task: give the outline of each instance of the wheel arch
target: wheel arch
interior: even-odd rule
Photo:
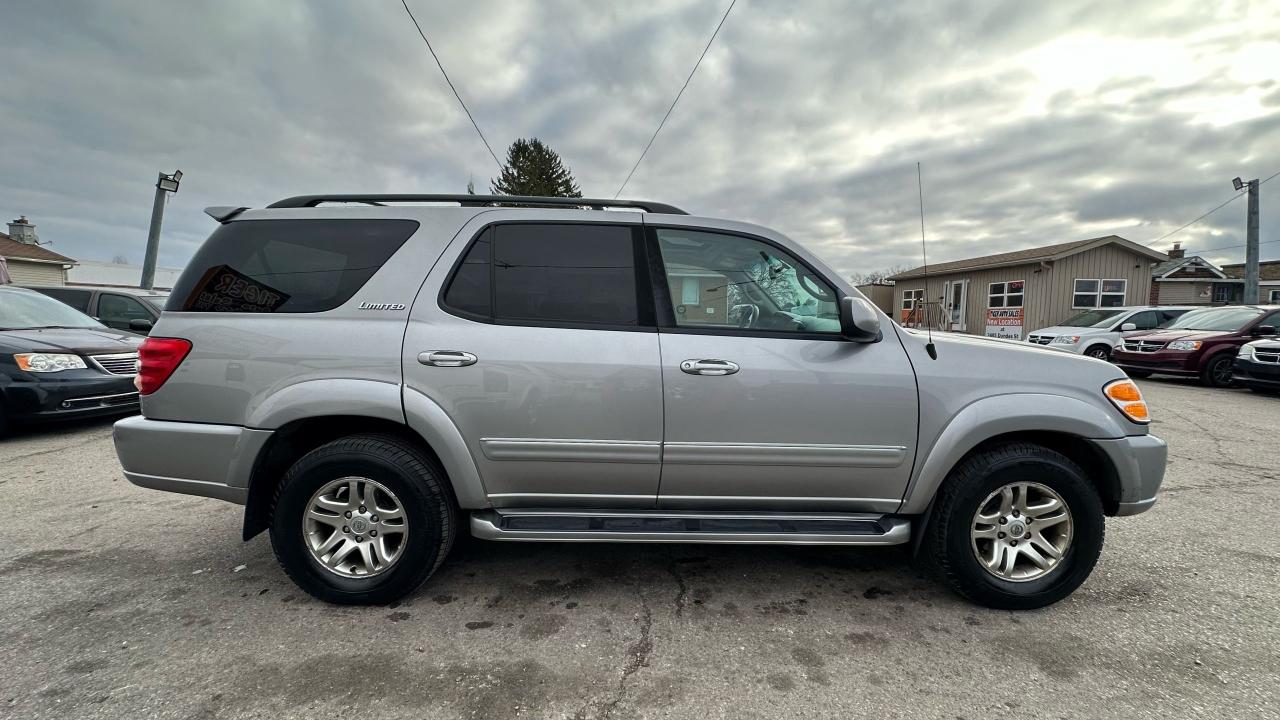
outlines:
[[[421,432],[422,424],[416,427],[389,419],[364,415],[321,415],[292,420],[275,430],[255,461],[248,488],[242,533],[243,540],[250,539],[266,529],[271,521],[272,505],[278,483],[290,466],[308,452],[339,438],[357,434],[376,433],[400,438],[429,454],[443,470],[460,508],[486,507],[488,502],[476,468],[461,437],[451,423],[446,427],[428,427],[428,433]],[[456,437],[452,442],[449,436],[450,429]],[[466,455],[461,457],[458,452],[459,446]]]
[[[1090,438],[1119,438],[1125,435],[1126,428],[1093,405],[1069,397],[1042,395],[1005,395],[988,398],[971,404],[952,418],[917,467],[909,484],[899,511],[903,514],[926,514],[939,488],[955,467],[971,455],[998,444],[1013,441],[1031,442],[1061,453],[1080,465],[1098,490],[1108,515],[1116,514],[1121,497],[1119,473],[1105,453],[1092,442]]]

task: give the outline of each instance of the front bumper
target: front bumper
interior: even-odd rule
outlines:
[[[246,502],[250,477],[259,454],[272,435],[272,431],[251,429],[237,426],[161,421],[134,416],[115,423],[113,434],[117,454],[128,480],[141,487],[215,498],[241,504]]]
[[[1233,369],[1233,378],[1237,383],[1247,386],[1274,389],[1280,389],[1280,364],[1260,363],[1237,358],[1234,362]]]
[[[1197,376],[1199,372],[1199,352],[1158,351],[1153,353],[1137,353],[1118,350],[1113,352],[1112,363],[1123,369],[1184,376]]]
[[[1116,471],[1120,489],[1119,503],[1115,515],[1120,516],[1137,514],[1152,508],[1165,473],[1168,452],[1166,443],[1154,435],[1140,435],[1114,439],[1096,439],[1090,441],[1107,455]]]
[[[90,371],[82,371],[88,377],[59,377],[39,378],[10,383],[0,387],[4,407],[10,418],[18,422],[31,423],[135,412],[139,409],[139,397],[131,376],[110,376]]]

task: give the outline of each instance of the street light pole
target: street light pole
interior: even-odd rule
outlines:
[[[1244,279],[1244,295],[1243,302],[1247,304],[1257,303],[1261,301],[1259,283],[1260,278],[1259,271],[1259,180],[1255,179],[1248,183],[1247,235],[1246,240],[1246,255]]]
[[[178,169],[172,175],[160,172],[157,181],[142,273],[140,287],[149,290],[154,289],[154,277],[157,260],[160,235],[166,193],[171,192],[176,193],[183,173]]]

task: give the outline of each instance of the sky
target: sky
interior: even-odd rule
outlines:
[[[760,223],[803,243],[846,276],[921,264],[916,162],[922,163],[929,260],[937,262],[1110,234],[1147,244],[1234,195],[1231,178],[1265,178],[1280,170],[1280,2],[1207,2],[1203,0],[886,2],[739,0],[680,102],[630,183],[624,196],[668,202],[695,214]],[[166,207],[159,264],[180,268],[215,226],[201,210],[208,205],[263,206],[286,196],[324,192],[462,193],[471,178],[482,192],[499,170],[463,113],[398,0],[234,0],[207,2],[5,2],[0,19],[0,215],[29,217],[51,249],[80,260],[142,260],[157,172],[181,169],[185,177]],[[729,0],[408,2],[499,158],[516,137],[538,137],[560,153],[587,196],[613,197],[725,11]],[[1154,247],[1165,251],[1174,240],[1218,263],[1243,261],[1246,202],[1239,200]],[[1280,260],[1280,177],[1262,186],[1262,258]]]

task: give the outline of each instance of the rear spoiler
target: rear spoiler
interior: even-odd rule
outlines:
[[[249,208],[245,207],[219,206],[211,206],[204,209],[205,213],[218,222],[224,224]]]

